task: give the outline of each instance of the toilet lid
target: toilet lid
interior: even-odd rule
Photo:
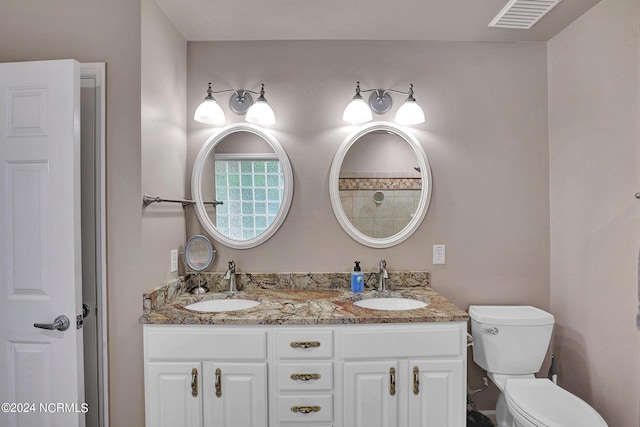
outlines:
[[[510,411],[515,411],[534,425],[548,427],[607,427],[606,423],[594,409],[584,401],[546,379],[511,379],[506,381],[505,392],[505,399]]]

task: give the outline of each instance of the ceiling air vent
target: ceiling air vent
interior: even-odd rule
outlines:
[[[488,27],[520,29],[529,29],[562,0],[510,0],[506,6],[502,10],[492,21]]]

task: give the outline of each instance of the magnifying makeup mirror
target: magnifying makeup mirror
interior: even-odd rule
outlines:
[[[198,286],[192,290],[193,293],[200,294],[207,292],[207,289],[201,286],[201,272],[207,269],[212,263],[214,259],[216,251],[214,250],[210,241],[204,235],[197,235],[188,240],[183,257],[183,261],[189,271],[197,274],[198,278]]]

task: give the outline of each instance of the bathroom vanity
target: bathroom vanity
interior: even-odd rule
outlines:
[[[405,281],[415,286],[382,295],[371,290],[357,296],[345,289],[309,286],[309,275],[298,275],[307,285],[305,289],[250,289],[232,294],[218,292],[197,296],[170,290],[157,290],[145,296],[145,312],[140,320],[144,325],[144,347],[146,427],[170,426],[279,427],[345,427],[406,426],[463,427],[466,423],[466,337],[468,315],[431,289],[414,280]],[[197,312],[183,308],[197,300],[221,298],[257,300],[260,305],[245,310],[211,313]],[[427,307],[412,310],[373,310],[353,305],[356,299],[390,296],[426,301]],[[327,281],[341,286],[341,279]],[[296,278],[285,281],[295,286]],[[256,280],[255,274],[247,280]]]

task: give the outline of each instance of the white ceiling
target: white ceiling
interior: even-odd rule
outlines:
[[[191,41],[242,40],[441,40],[464,41],[547,41],[601,0],[563,0],[529,30],[488,28],[488,24],[509,0],[260,0],[155,0],[186,39]]]

